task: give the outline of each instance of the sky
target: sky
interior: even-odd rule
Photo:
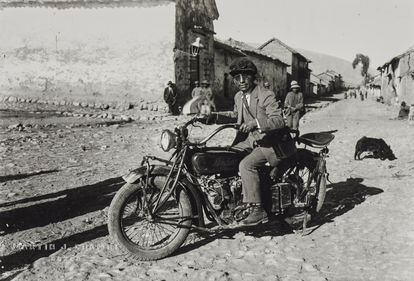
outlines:
[[[393,57],[402,53],[414,45],[414,0],[253,0],[215,0],[221,17],[215,23],[216,36],[223,39],[231,38],[252,43],[263,43],[274,36],[292,47],[314,51],[335,56],[352,61],[358,52],[371,57],[371,67],[375,68]]]

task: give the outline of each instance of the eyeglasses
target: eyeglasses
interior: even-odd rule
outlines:
[[[233,77],[233,81],[237,84],[239,84],[247,81],[251,81],[253,79],[251,75],[247,74],[238,74]]]

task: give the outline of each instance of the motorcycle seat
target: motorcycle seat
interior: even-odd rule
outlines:
[[[314,147],[324,147],[328,145],[335,137],[336,136],[331,133],[325,132],[321,132],[317,133],[309,133],[299,136],[297,140],[300,143]]]

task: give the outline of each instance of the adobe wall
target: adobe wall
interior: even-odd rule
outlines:
[[[252,61],[254,62],[258,69],[258,74],[261,78],[258,82],[262,83],[266,81],[270,83],[270,88],[280,99],[284,100],[287,93],[286,91],[287,83],[286,68],[273,62],[268,60],[264,60],[254,56],[251,56]]]
[[[168,80],[174,80],[174,64],[173,59],[175,11],[175,4],[169,1],[160,6],[140,7],[121,7],[117,8],[103,7],[95,9],[73,8],[65,9],[41,8],[5,8],[0,11],[0,97],[7,96],[29,97],[35,99],[119,103],[126,101],[135,102],[143,99],[149,101],[161,100],[164,87]]]
[[[213,90],[216,94],[216,104],[222,106],[226,109],[232,108],[234,104],[234,96],[238,90],[232,82],[232,77],[229,73],[230,64],[239,56],[219,48],[215,50],[215,56],[214,60],[215,64],[215,79],[213,85]],[[258,56],[250,55],[249,57],[258,68],[258,75],[259,77],[258,82],[261,84],[266,81],[270,83],[270,87],[275,94],[281,99],[284,99],[286,92],[285,90],[287,81],[286,80],[286,67],[275,63],[272,61],[266,60]]]
[[[405,56],[400,59],[400,74],[401,78],[399,82],[398,88],[399,102],[405,101],[408,104],[414,104],[414,52],[410,52]]]
[[[214,70],[215,74],[215,78],[212,84],[212,89],[215,94],[215,100],[216,106],[220,109],[229,110],[233,108],[234,104],[234,96],[238,90],[232,81],[232,77],[229,73],[229,68],[232,62],[239,56],[226,51],[225,50],[216,48],[214,58],[214,64],[215,68]]]

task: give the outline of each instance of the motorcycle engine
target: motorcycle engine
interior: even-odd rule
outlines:
[[[221,177],[218,175],[214,175],[210,176],[201,176],[200,179],[201,186],[209,201],[215,210],[227,209],[231,206],[234,206],[241,198],[242,189],[241,188],[241,181],[240,177]]]

